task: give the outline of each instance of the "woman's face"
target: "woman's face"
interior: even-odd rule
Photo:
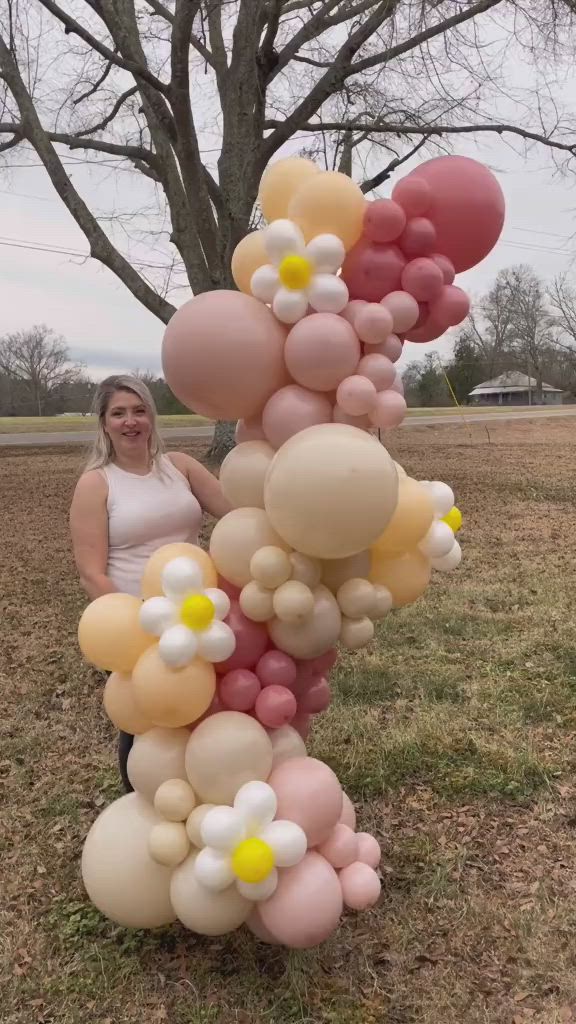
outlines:
[[[137,454],[147,452],[152,429],[151,417],[146,407],[137,395],[130,391],[118,390],[112,396],[105,415],[104,426],[117,456],[133,456]]]

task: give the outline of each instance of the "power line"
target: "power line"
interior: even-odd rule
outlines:
[[[51,246],[45,243],[15,239],[8,239],[0,238],[0,246],[23,249],[34,251],[85,259],[93,259],[90,253],[79,250],[66,249],[62,247]],[[147,268],[164,270],[168,269],[166,265],[139,260],[130,260],[130,264]]]

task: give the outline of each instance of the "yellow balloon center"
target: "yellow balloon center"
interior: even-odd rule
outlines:
[[[202,631],[207,629],[213,621],[215,614],[215,610],[213,602],[206,595],[199,594],[189,596],[185,599],[181,607],[181,622],[193,631]]]
[[[239,880],[248,883],[256,884],[265,880],[274,868],[274,855],[270,846],[261,839],[254,837],[241,842],[235,850],[232,859],[232,866],[234,873]]]
[[[455,505],[443,519],[443,522],[450,526],[454,533],[456,533],[461,529],[463,520],[461,512]]]
[[[313,269],[309,261],[306,257],[297,255],[289,255],[282,260],[279,267],[279,274],[280,280],[283,286],[290,290],[302,291],[308,288],[311,282],[313,273]]]

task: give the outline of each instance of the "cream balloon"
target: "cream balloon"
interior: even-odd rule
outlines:
[[[148,650],[139,660],[133,671],[134,696],[138,707],[155,725],[170,728],[180,727],[196,721],[207,711],[215,694],[216,686],[216,678],[214,666],[198,657],[182,668],[175,669],[168,667],[162,659],[157,645]]]
[[[264,509],[247,507],[236,509],[224,516],[215,526],[210,540],[210,554],[219,573],[228,581],[238,587],[242,587],[251,581],[250,563],[253,556],[261,547],[274,546],[289,551],[289,545],[279,535],[272,526]]]
[[[189,839],[192,844],[200,849],[204,844],[201,834],[201,828],[205,815],[216,805],[210,804],[201,804],[194,809],[186,820],[186,831]]]
[[[319,168],[311,161],[298,157],[290,157],[276,162],[268,167],[264,173],[260,183],[259,200],[264,217],[269,223],[287,216],[288,207],[293,196],[302,184],[320,172]]]
[[[154,861],[167,867],[175,867],[187,857],[190,851],[190,842],[187,835],[185,826],[181,822],[167,821],[161,821],[152,828],[149,838],[149,849],[150,855]]]
[[[155,862],[150,855],[148,846],[151,830],[160,823],[159,817],[148,803],[136,792],[122,797],[107,807],[91,827],[85,842],[82,855],[82,876],[89,898],[104,915],[121,926],[133,928],[155,928],[171,923],[177,918],[170,899],[171,870]]]
[[[369,549],[347,558],[334,560],[326,560],[322,562],[322,582],[335,594],[343,584],[354,578],[368,578],[371,566],[371,555]]]
[[[338,590],[336,597],[340,608],[344,616],[351,618],[360,618],[371,615],[376,603],[376,595],[374,585],[366,579],[360,578],[352,578],[344,583]]]
[[[289,725],[284,725],[277,729],[271,730],[268,734],[272,743],[273,755],[273,769],[285,761],[293,758],[306,757],[307,753],[304,741],[296,729]]]
[[[399,476],[398,501],[393,515],[382,535],[375,542],[373,549],[380,555],[401,553],[413,549],[428,532],[434,517],[434,511],[431,498],[424,487],[417,481],[407,476]]]
[[[168,729],[155,727],[142,735],[136,737],[128,758],[127,767],[128,777],[133,788],[152,804],[158,789],[166,781],[178,779],[187,781],[185,766],[185,751],[191,733],[186,729]]]
[[[273,606],[276,617],[282,622],[297,624],[305,622],[314,612],[314,595],[311,589],[303,583],[293,580],[288,580],[275,591],[273,598]]]
[[[135,701],[131,676],[121,675],[113,672],[109,677],[105,686],[103,696],[103,702],[105,710],[113,725],[118,729],[131,734],[141,734],[152,728],[153,724],[141,711]]]
[[[183,557],[191,559],[201,568],[205,588],[217,587],[217,572],[208,554],[196,545],[179,542],[163,546],[152,555],[146,566],[142,582],[142,596],[146,600],[152,597],[163,595],[162,580],[162,573],[167,564],[175,559]]]
[[[340,641],[342,645],[349,650],[358,650],[368,645],[374,639],[374,625],[371,619],[366,616],[361,618],[343,618],[340,636]]]
[[[154,798],[154,807],[158,814],[169,821],[182,822],[186,820],[194,809],[196,801],[194,792],[190,784],[182,779],[178,778],[168,780],[160,785],[156,791]]]
[[[81,617],[78,629],[78,639],[80,648],[85,659],[98,668],[122,674],[130,674],[143,652],[154,642],[154,638],[143,631],[139,621],[141,602],[135,597],[121,593],[111,593],[98,598],[88,606]]]
[[[304,234],[306,241],[325,233],[337,235],[348,250],[361,238],[364,216],[367,204],[361,189],[351,178],[341,172],[321,172],[307,180],[298,188],[288,206],[288,217],[296,222]]]
[[[220,484],[225,497],[233,508],[248,507],[264,508],[264,481],[270,464],[275,454],[274,449],[265,441],[254,440],[237,445],[225,458],[220,471]]]
[[[236,885],[232,885],[220,892],[215,892],[204,887],[198,880],[195,873],[195,862],[198,851],[193,851],[187,859],[173,872],[170,888],[170,897],[175,914],[185,927],[202,935],[217,936],[233,931],[246,921],[253,908],[253,903],[240,895]]]
[[[322,580],[322,566],[319,560],[311,558],[298,552],[292,552],[289,556],[292,568],[291,578],[306,585],[314,590]]]
[[[258,550],[253,556],[250,563],[250,571],[253,578],[265,588],[274,589],[281,586],[290,579],[292,572],[292,564],[288,555],[282,548],[267,546]]]
[[[273,755],[271,742],[264,728],[250,716],[239,712],[227,711],[210,716],[194,729],[189,739],[185,758],[187,776],[193,788],[203,801],[219,804],[231,804],[238,790],[247,782],[254,780],[265,781],[270,773]]]
[[[251,295],[250,282],[255,271],[260,267],[268,263],[269,259],[264,246],[264,231],[260,230],[249,233],[239,242],[234,251],[231,262],[231,270],[234,281],[238,289],[246,294]]]
[[[268,472],[265,487],[265,507],[271,525],[286,543],[304,554],[325,559],[345,558],[365,550],[381,535],[394,512],[398,493],[398,477],[392,460],[385,449],[370,435],[351,426],[333,423],[313,426],[291,437],[276,454]]]
[[[256,581],[251,581],[242,590],[239,599],[240,608],[245,616],[255,622],[266,622],[274,617],[274,606],[273,602],[274,594],[272,590],[266,588]]]
[[[268,628],[271,639],[277,648],[298,659],[309,659],[318,657],[334,647],[338,640],[341,628],[341,614],[336,600],[330,590],[320,584],[314,591],[314,607],[310,616],[302,623],[290,623],[275,619],[270,622]]]
[[[431,563],[420,551],[415,550],[396,557],[381,557],[373,552],[373,560],[370,578],[375,583],[387,588],[391,595],[394,608],[401,608],[414,602],[424,593],[430,581],[431,573]]]

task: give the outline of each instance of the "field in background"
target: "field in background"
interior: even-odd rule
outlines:
[[[73,432],[80,431],[93,432],[95,428],[95,418],[91,416],[55,416],[53,417],[0,417],[0,434]],[[157,419],[162,427],[190,427],[202,425],[208,421],[203,417],[193,414],[187,415],[161,416]]]
[[[104,805],[119,795],[112,730],[101,709],[102,677],[82,664],[75,647],[76,622],[83,604],[71,563],[65,518],[81,457],[75,449],[6,449],[0,460],[0,494],[7,524],[0,561],[0,665],[4,706],[0,727],[0,760],[4,801],[0,867],[1,1005],[4,1024],[307,1024],[559,1024],[576,1020],[576,623],[574,612],[576,505],[576,444],[570,420],[494,424],[463,429],[460,424],[400,432],[391,446],[393,456],[417,477],[451,481],[464,514],[464,567],[452,576],[436,577],[426,598],[383,623],[376,646],[343,660],[336,677],[334,705],[317,726],[312,752],[330,762],[359,806],[361,824],[376,832],[382,844],[384,889],[380,906],[368,915],[348,916],[337,936],[317,951],[291,954],[258,944],[245,934],[205,941],[175,927],[155,933],[128,932],[110,925],[86,901],[79,879],[79,858],[85,832]]]

